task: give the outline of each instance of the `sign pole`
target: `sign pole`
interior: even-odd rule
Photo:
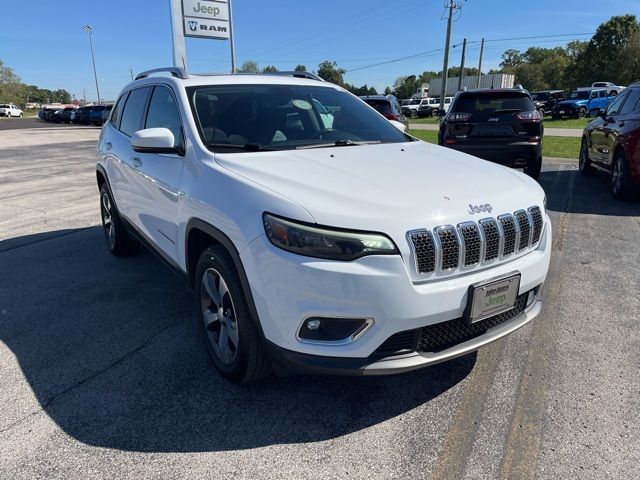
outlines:
[[[229,40],[230,40],[231,62],[231,74],[236,73],[236,64],[235,51],[234,36],[234,32],[232,14],[232,0],[228,0],[229,18],[229,31],[230,35]]]
[[[173,61],[174,68],[177,67],[187,69],[186,62],[186,50],[183,32],[183,19],[182,4],[181,0],[169,0],[170,4],[172,41]]]

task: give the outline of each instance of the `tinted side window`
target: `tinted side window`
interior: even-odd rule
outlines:
[[[115,128],[119,128],[120,119],[123,107],[126,100],[128,96],[129,92],[127,92],[121,96],[114,107],[110,118],[110,122],[112,123]],[[88,112],[90,110],[86,107],[82,107],[84,111]]]
[[[121,119],[120,130],[127,135],[130,136],[137,131],[143,128],[143,119],[148,97],[151,87],[144,87],[131,91],[124,107]]]
[[[638,102],[640,99],[640,89],[634,89],[627,95],[627,99],[622,106],[619,113],[623,115],[631,113],[637,110]]]
[[[623,103],[624,103],[625,99],[627,98],[628,94],[627,92],[623,92],[622,94],[618,95],[618,97],[614,100],[612,102],[609,106],[606,111],[607,115],[615,115],[619,113]]]
[[[175,98],[171,90],[166,87],[159,86],[155,87],[150,101],[145,128],[152,128],[163,127],[168,129],[174,134],[174,147],[183,147],[181,121]]]

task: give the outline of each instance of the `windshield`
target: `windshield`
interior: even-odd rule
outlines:
[[[511,114],[522,111],[531,111],[535,109],[533,104],[528,95],[518,92],[483,92],[475,93],[461,94],[459,98],[456,102],[452,111],[473,114],[475,118],[487,118],[491,116],[502,114]]]
[[[360,143],[394,143],[411,141],[410,137],[406,136],[385,119],[373,112],[359,99],[345,92],[329,87],[294,85],[225,85],[188,87],[187,92],[203,143],[215,151],[249,150],[283,150],[327,146],[356,145]]]
[[[575,99],[579,100],[584,99],[589,99],[590,97],[590,91],[575,91],[570,94],[569,99]]]
[[[538,93],[534,93],[531,95],[533,100],[536,101],[544,101],[548,100],[549,96],[549,93],[547,92],[536,92]]]
[[[413,99],[412,101],[411,99],[410,105],[419,105],[421,101],[420,99]]]
[[[0,108],[10,108],[10,106],[6,104],[0,104]]]

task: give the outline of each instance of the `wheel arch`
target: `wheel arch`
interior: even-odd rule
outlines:
[[[187,224],[185,232],[185,267],[188,286],[195,292],[195,277],[198,261],[203,251],[208,248],[214,246],[220,246],[225,249],[232,261],[239,278],[252,317],[260,333],[260,335],[264,337],[259,318],[246,272],[242,263],[239,252],[230,238],[219,229],[200,219],[196,218],[191,218]]]

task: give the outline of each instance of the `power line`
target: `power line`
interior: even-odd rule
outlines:
[[[484,43],[493,42],[533,39],[537,39],[559,37],[569,37],[593,35],[593,33],[571,33],[569,34],[547,35],[543,35],[523,37],[517,37],[497,39],[486,39]],[[396,62],[419,57],[435,52],[443,52],[445,48],[442,48],[403,57],[396,58],[388,61],[366,65],[347,70],[347,73],[354,71],[365,69]],[[467,40],[467,46],[471,43],[479,44],[481,41],[471,41]],[[485,45],[485,48],[497,48],[501,45],[491,45],[491,47]],[[461,43],[451,46],[455,48],[461,45]],[[547,40],[551,42],[562,40]]]

